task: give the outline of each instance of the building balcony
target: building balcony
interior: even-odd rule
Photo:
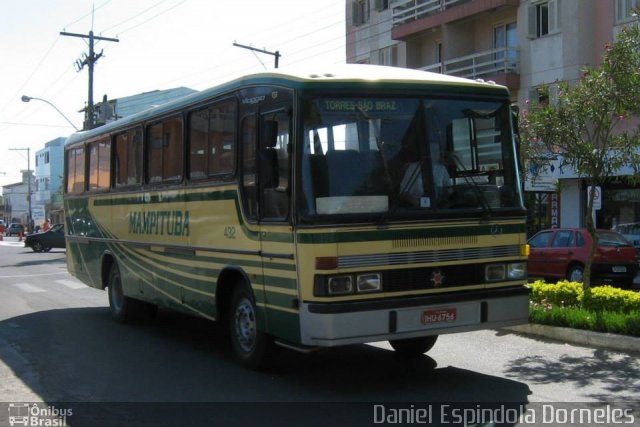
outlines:
[[[511,90],[518,90],[520,86],[519,65],[519,49],[515,47],[505,47],[479,52],[472,54],[447,60],[420,68],[421,70],[434,72],[461,77],[473,79],[478,79],[491,80],[506,86]]]
[[[493,11],[506,6],[517,8],[520,0],[394,0],[392,12],[392,38],[396,40],[404,40],[416,34],[453,22],[483,13]]]

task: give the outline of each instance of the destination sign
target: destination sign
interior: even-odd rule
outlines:
[[[327,113],[359,113],[398,113],[403,111],[409,101],[393,99],[357,99],[321,99],[317,102],[320,110]]]

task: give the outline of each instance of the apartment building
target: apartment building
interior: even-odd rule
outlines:
[[[54,223],[62,222],[63,205],[62,198],[62,178],[64,173],[63,166],[63,151],[66,138],[59,137],[46,143],[43,149],[38,150],[35,154],[35,185],[32,190],[34,194],[34,199],[32,205],[32,217],[35,225],[41,225],[47,217]]]
[[[557,82],[574,83],[579,80],[583,66],[599,65],[606,44],[612,42],[622,26],[635,20],[631,12],[640,5],[640,0],[346,0],[346,62],[397,66],[478,79],[490,80],[509,87],[513,103],[521,107],[540,101],[539,88],[547,84],[551,103],[557,92]],[[525,187],[530,219],[530,232],[553,226],[582,226],[586,206],[586,186],[584,180],[561,167],[558,159],[547,175],[526,183]],[[619,223],[640,222],[640,187],[631,186],[621,181],[602,187],[602,206],[596,215],[598,226],[607,228]]]

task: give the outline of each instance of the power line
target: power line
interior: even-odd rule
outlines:
[[[182,1],[165,10],[161,11],[155,15],[154,15],[148,19],[139,23],[135,25],[118,32],[119,36],[127,32],[145,24],[166,13],[172,10],[185,3],[188,0],[182,0]]]
[[[4,125],[19,126],[29,126],[40,127],[61,128],[71,128],[71,126],[69,125],[58,125],[46,124],[36,123],[18,122],[4,121],[0,121],[0,124]]]
[[[93,16],[96,10],[98,10],[110,3],[113,0],[106,0],[105,2],[101,4],[97,7],[91,8],[93,9],[89,12],[83,15],[77,19],[70,23],[62,27],[65,29],[73,25],[82,20],[88,16]]]
[[[43,56],[37,64],[34,70],[29,74],[27,78],[12,97],[8,99],[7,103],[1,108],[0,107],[0,112],[5,110],[9,106],[13,100],[18,98],[18,97],[23,91],[23,90],[33,77],[40,68],[51,52],[56,44],[60,37],[59,38],[59,34],[54,41],[47,50]]]
[[[135,19],[136,18],[144,14],[148,11],[157,7],[163,3],[167,1],[168,0],[162,0],[157,3],[128,18],[118,23],[106,28],[101,30],[101,33],[103,33],[113,29]],[[118,33],[117,30],[116,33]]]

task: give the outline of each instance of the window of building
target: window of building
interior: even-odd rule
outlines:
[[[84,147],[72,149],[67,151],[67,193],[80,193],[84,191],[85,183],[85,151]]]
[[[390,0],[375,0],[375,7],[376,11],[381,11],[389,9],[389,6]]]
[[[89,190],[107,190],[110,186],[110,162],[111,142],[109,138],[105,138],[101,140],[92,142],[89,145]]]
[[[496,50],[495,57],[497,61],[495,65],[498,71],[506,72],[506,71],[515,69],[517,66],[517,50],[518,44],[517,29],[517,25],[514,21],[513,23],[504,24],[494,27],[494,49]]]
[[[140,128],[135,128],[116,135],[115,142],[114,170],[115,180],[115,186],[118,187],[132,185],[139,185],[142,180],[142,132]]]
[[[229,175],[234,171],[235,147],[235,136],[236,108],[235,101],[228,101],[189,114],[189,135],[190,140],[189,155],[189,179],[201,179],[223,175]]]
[[[398,65],[397,45],[393,45],[383,49],[379,50],[379,62],[378,60],[379,65],[394,66]]]
[[[616,23],[629,21],[634,19],[633,13],[636,8],[640,7],[640,0],[616,0]]]
[[[554,83],[544,86],[535,87],[530,89],[529,98],[530,101],[535,104],[546,105],[550,104],[556,106],[558,105],[559,101],[560,87],[558,83]]]
[[[547,1],[533,1],[528,8],[528,34],[530,38],[538,38],[557,32],[560,27],[560,0],[549,0]]]
[[[369,0],[354,0],[352,4],[352,22],[354,26],[357,26],[365,24],[369,21],[369,16],[370,12],[369,7]]]
[[[148,127],[147,132],[147,183],[174,182],[181,180],[183,169],[183,144],[182,121],[181,117],[176,117],[163,120]]]

